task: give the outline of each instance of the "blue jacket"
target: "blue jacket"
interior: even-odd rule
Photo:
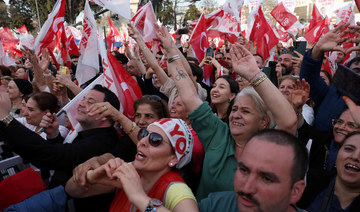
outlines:
[[[312,59],[311,54],[312,50],[310,50],[305,53],[301,67],[300,74],[300,78],[304,78],[309,83],[310,87],[310,98],[314,101],[318,108],[316,115],[315,114],[314,127],[315,127],[323,131],[331,131],[332,127],[331,120],[339,117],[342,112],[346,107],[346,105],[342,98],[342,95],[338,92],[336,88],[331,85],[327,85],[320,76],[320,72],[323,59],[323,57],[319,59]]]

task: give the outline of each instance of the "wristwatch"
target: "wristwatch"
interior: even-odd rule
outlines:
[[[0,126],[5,127],[7,127],[11,122],[14,118],[10,114],[4,117],[4,118],[0,120]]]
[[[157,211],[157,207],[159,207],[163,204],[162,203],[160,200],[153,198],[151,199],[150,199],[145,210],[145,212],[155,212]]]

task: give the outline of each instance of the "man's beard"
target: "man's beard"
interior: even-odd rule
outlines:
[[[288,67],[283,66],[282,64],[282,68],[283,67],[286,69],[282,71],[282,75],[285,76],[283,75],[288,75],[292,74],[293,70],[293,66],[292,65]]]

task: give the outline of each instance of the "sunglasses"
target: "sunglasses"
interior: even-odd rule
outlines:
[[[171,144],[165,141],[161,135],[155,132],[148,133],[150,132],[146,129],[140,129],[137,138],[139,142],[142,138],[144,138],[149,135],[148,141],[151,146],[156,147],[157,147],[163,142],[167,143],[172,146]]]

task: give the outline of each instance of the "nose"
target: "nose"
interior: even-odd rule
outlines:
[[[137,147],[141,146],[146,147],[147,147],[148,143],[147,141],[148,137],[147,139],[148,136],[147,136],[143,138],[138,141]]]
[[[242,187],[242,191],[247,194],[252,194],[256,193],[256,182],[257,184],[256,179],[256,177],[252,175],[249,175],[245,180],[243,185]]]

